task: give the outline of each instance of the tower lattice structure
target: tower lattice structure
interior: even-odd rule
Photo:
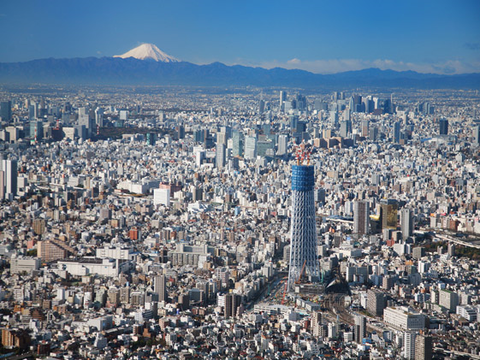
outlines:
[[[295,283],[298,283],[305,277],[312,282],[318,281],[320,273],[317,255],[317,241],[315,217],[314,191],[314,166],[308,165],[301,165],[297,153],[297,165],[292,165],[292,211],[290,236],[291,236],[288,284],[288,290],[293,292]],[[301,155],[302,161],[305,156]]]

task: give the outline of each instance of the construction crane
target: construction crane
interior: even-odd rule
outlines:
[[[305,144],[303,143],[297,146],[296,147],[295,154],[297,165],[303,165],[306,158],[307,162],[307,165],[310,165],[310,160],[311,150],[306,150],[305,148]]]
[[[295,280],[295,284],[300,284],[302,281],[302,277],[305,270],[306,264],[306,260],[305,260],[302,267],[301,271],[297,280],[296,282]]]

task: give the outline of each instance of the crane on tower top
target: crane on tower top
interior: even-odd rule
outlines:
[[[299,145],[295,146],[295,153],[297,164],[298,165],[304,165],[304,162],[306,159],[307,165],[310,165],[310,160],[311,150],[306,148],[304,142],[303,142]]]

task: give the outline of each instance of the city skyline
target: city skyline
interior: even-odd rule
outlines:
[[[480,347],[476,341],[479,329],[480,187],[479,98],[477,90],[347,89],[340,91],[254,88],[181,88],[42,85],[32,84],[1,92],[0,229],[0,293],[2,349],[26,357],[85,358],[93,353],[98,358],[215,358],[403,358],[418,359],[479,357]]]
[[[480,72],[480,26],[477,20],[480,13],[480,5],[476,1],[407,2],[397,3],[374,2],[367,5],[350,1],[339,4],[308,1],[294,8],[288,2],[236,3],[212,1],[200,2],[187,1],[152,3],[142,2],[134,6],[124,2],[103,2],[99,4],[88,1],[76,4],[53,1],[46,3],[27,1],[7,1],[0,12],[0,28],[6,36],[0,39],[0,45],[4,50],[0,55],[0,62],[26,61],[43,58],[106,57],[122,54],[143,43],[153,43],[163,51],[185,61],[200,64],[206,64],[218,61],[229,65],[239,64],[249,66],[295,68],[318,73],[331,73],[375,67],[400,71],[411,70],[419,72],[448,74]]]

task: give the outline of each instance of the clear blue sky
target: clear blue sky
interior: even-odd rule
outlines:
[[[121,54],[142,43],[153,43],[165,52],[183,60],[201,64],[219,61],[228,64],[240,64],[253,66],[299,68],[321,73],[327,73],[371,67],[446,73],[480,72],[480,0],[431,1],[411,0],[351,1],[314,0],[292,1],[174,0],[170,1],[156,0],[143,1],[63,0],[0,0],[0,62],[25,61],[42,58],[99,57]]]

